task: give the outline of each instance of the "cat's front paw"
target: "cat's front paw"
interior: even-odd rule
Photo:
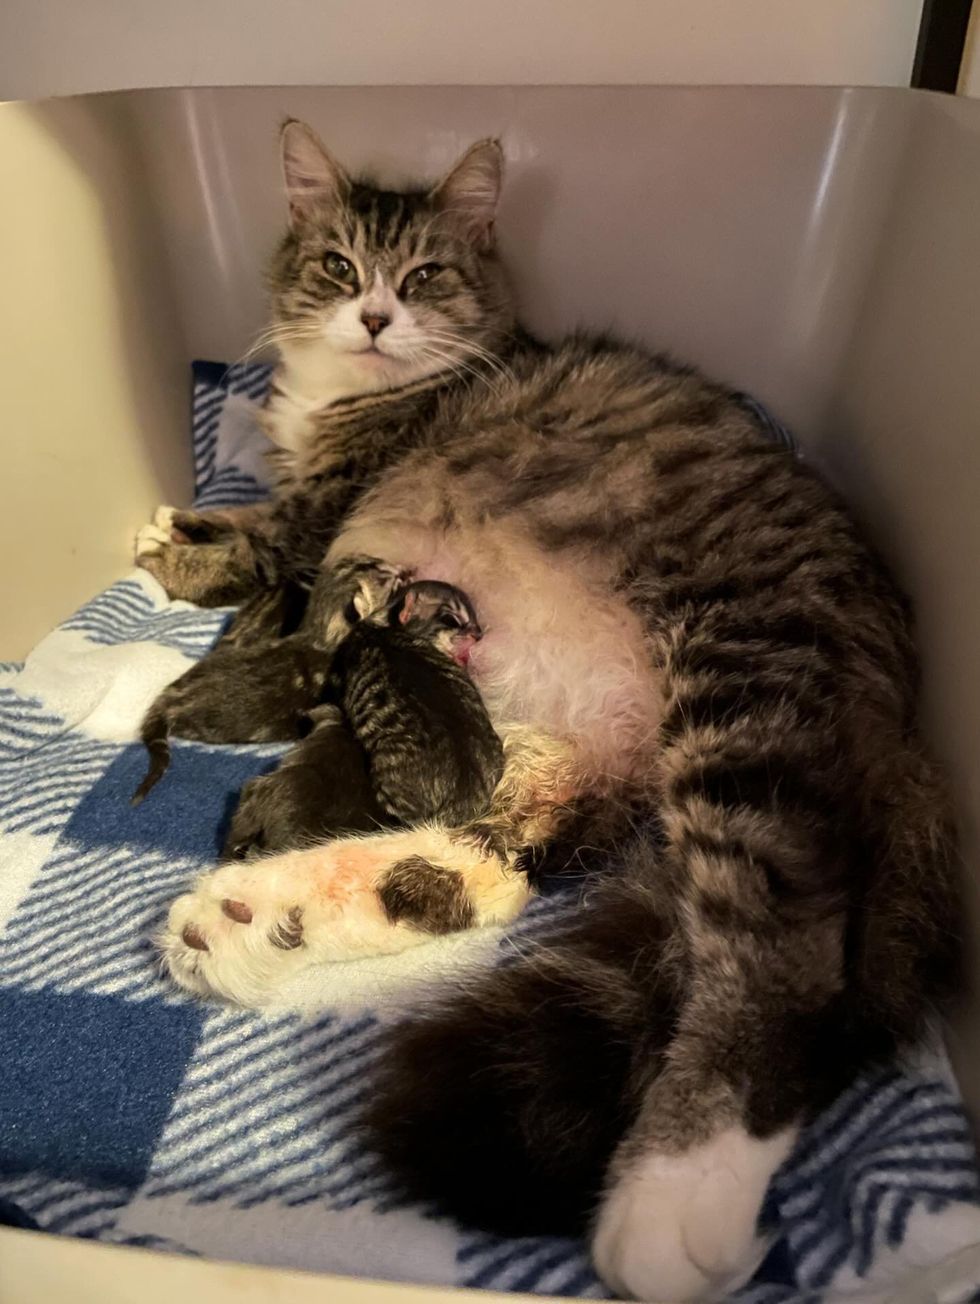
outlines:
[[[167,506],[160,506],[156,511],[152,522],[140,528],[135,538],[135,561],[137,566],[145,570],[160,582],[170,597],[180,596],[175,582],[177,570],[177,554],[188,541],[176,528],[174,522],[178,514],[177,509]]]
[[[292,978],[309,966],[402,951],[436,935],[515,918],[531,895],[525,877],[477,847],[455,842],[441,830],[418,829],[336,841],[317,848],[226,865],[198,880],[193,890],[174,901],[160,943],[164,963],[175,981],[187,990],[258,1008],[271,1003]]]
[[[135,538],[135,554],[137,562],[141,563],[142,558],[159,554],[164,548],[173,543],[186,542],[186,538],[176,537],[174,523],[177,509],[167,506],[161,506],[155,512],[152,522],[140,528]]]

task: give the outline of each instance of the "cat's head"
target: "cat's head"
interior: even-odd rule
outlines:
[[[318,362],[333,367],[352,392],[390,388],[452,368],[463,372],[485,353],[495,354],[513,328],[513,306],[494,248],[493,223],[502,180],[503,156],[498,142],[488,139],[473,145],[439,183],[387,191],[347,175],[307,125],[291,119],[282,129],[281,152],[291,223],[270,272],[274,322],[270,334],[286,361],[309,369]]]

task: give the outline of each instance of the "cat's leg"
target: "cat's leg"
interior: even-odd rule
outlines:
[[[435,935],[513,920],[532,894],[526,875],[521,871],[517,847],[520,838],[545,840],[558,825],[564,805],[574,796],[575,768],[570,748],[525,729],[507,731],[505,774],[487,819],[457,831],[433,826],[335,840],[318,847],[222,867],[201,877],[191,891],[174,901],[160,944],[173,979],[189,990],[258,1006],[275,999],[284,982],[311,965],[407,950]],[[513,820],[506,819],[504,804],[512,808]]]
[[[286,982],[309,966],[403,951],[439,934],[513,920],[531,895],[525,876],[480,846],[460,844],[443,828],[418,829],[333,841],[320,847],[224,866],[202,877],[191,892],[173,902],[160,944],[165,963],[178,985],[200,994],[220,997],[257,1008],[275,999]]]
[[[143,528],[148,538],[155,533],[161,535],[161,541],[182,544],[198,544],[215,542],[235,532],[251,532],[264,527],[272,517],[273,507],[271,499],[259,503],[198,511],[192,508],[159,507],[155,513],[152,524]]]
[[[169,596],[208,606],[236,605],[275,582],[272,552],[267,545],[272,530],[273,504],[263,504],[205,512],[160,507],[152,523],[139,531],[136,541],[136,563],[161,582]]]
[[[396,1030],[372,1094],[371,1143],[406,1190],[488,1230],[527,1234],[576,1233],[591,1213],[595,1266],[617,1293],[644,1300],[716,1299],[747,1280],[765,1248],[756,1230],[768,1183],[793,1144],[799,1124],[846,1086],[877,1033],[854,1022],[844,950],[849,884],[861,849],[847,816],[847,799],[832,732],[792,730],[790,693],[813,693],[810,681],[787,673],[771,689],[776,715],[705,723],[706,671],[693,680],[671,680],[649,818],[640,818],[613,861],[581,839],[583,862],[618,868],[615,877],[592,891],[569,929],[503,969],[449,992]],[[729,661],[718,672],[724,690],[708,703],[730,716],[748,690],[729,687]]]
[[[721,1300],[745,1284],[762,1261],[771,1243],[758,1223],[770,1181],[790,1153],[798,1135],[801,1117],[790,1117],[771,1130],[749,1117],[739,1093],[719,1078],[701,1073],[695,1060],[731,1052],[723,1036],[717,1046],[699,1048],[676,1040],[667,1052],[668,1067],[649,1089],[636,1122],[618,1149],[609,1170],[592,1240],[593,1263],[606,1284],[627,1299],[672,1301]],[[778,1057],[768,1064],[745,1065],[743,1071],[778,1078],[780,1067]]]
[[[844,808],[844,796],[836,791],[830,741],[794,737],[786,727],[769,738],[692,729],[664,749],[663,877],[672,886],[677,950],[683,957],[683,995],[662,1069],[647,1087],[637,1118],[613,1155],[594,1228],[593,1257],[600,1275],[617,1293],[636,1299],[680,1301],[724,1298],[748,1280],[768,1248],[757,1227],[770,1180],[791,1151],[802,1122],[846,1085],[853,1073],[861,1034],[852,1032],[846,1012],[846,879],[851,854],[832,814]]]

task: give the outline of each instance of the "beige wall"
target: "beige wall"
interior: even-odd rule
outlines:
[[[908,85],[922,0],[370,0],[59,0],[4,0],[0,7],[0,98],[28,98],[131,87],[248,84],[515,84],[742,83]]]
[[[151,214],[146,210],[136,157],[128,147],[128,125],[108,99],[82,105],[0,106],[0,149],[4,177],[0,221],[4,302],[0,312],[0,438],[2,445],[3,512],[0,516],[0,658],[20,658],[54,623],[119,575],[131,555],[133,534],[161,497],[184,499],[191,489],[188,440],[189,372]]]

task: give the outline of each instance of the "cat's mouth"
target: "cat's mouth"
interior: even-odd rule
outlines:
[[[376,364],[382,362],[397,364],[404,360],[387,352],[383,351],[374,344],[367,347],[352,351],[354,356],[370,364]]]

